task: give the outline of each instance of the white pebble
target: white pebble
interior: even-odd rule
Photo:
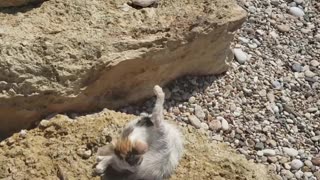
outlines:
[[[222,130],[227,131],[229,129],[229,125],[227,121],[222,117],[217,117],[217,119],[221,121]]]
[[[283,149],[284,153],[290,156],[294,157],[298,155],[298,151],[292,148],[290,148],[284,147]]]
[[[262,151],[265,156],[272,156],[276,155],[276,154],[275,150],[271,149],[266,149],[262,150]]]
[[[248,59],[248,57],[247,53],[246,53],[241,50],[242,49],[237,48],[233,49],[233,52],[237,60],[240,64],[244,64]]]
[[[294,159],[291,163],[291,168],[295,170],[297,170],[301,168],[302,166],[303,168],[303,164],[304,165],[302,161],[298,159]]]
[[[303,10],[297,7],[290,7],[289,11],[290,13],[291,14],[295,16],[300,17],[304,16],[305,14]]]

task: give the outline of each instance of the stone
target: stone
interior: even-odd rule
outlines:
[[[288,170],[282,170],[281,173],[282,174],[288,179],[292,179],[294,176],[294,174]]]
[[[303,4],[304,0],[294,0],[295,3],[299,4]]]
[[[311,137],[311,140],[315,142],[320,141],[320,135],[316,136]]]
[[[260,150],[264,149],[264,144],[262,142],[258,142],[257,144],[256,142],[255,148],[256,150]]]
[[[301,179],[303,177],[304,173],[300,170],[296,172],[295,171],[295,176],[297,179]]]
[[[201,120],[204,120],[206,116],[201,106],[197,105],[196,104],[194,109],[195,111],[195,116]]]
[[[205,130],[208,130],[209,128],[208,124],[203,122],[202,124],[201,122],[201,128]]]
[[[189,120],[191,124],[192,125],[197,128],[199,128],[197,129],[201,128],[201,122],[196,116],[192,115],[190,117],[189,115]]]
[[[1,0],[0,3],[0,7],[10,7],[21,6],[30,4],[35,3],[40,3],[46,0]]]
[[[263,156],[265,154],[261,151],[257,151],[257,155],[259,156]]]
[[[313,163],[309,160],[305,160],[304,163],[304,164],[310,168],[314,167],[313,166]]]
[[[188,101],[189,101],[190,104],[194,104],[196,102],[196,98],[192,96],[191,96]]]
[[[311,161],[313,165],[318,166],[320,166],[320,156],[316,157],[313,157]]]
[[[187,75],[218,75],[227,71],[234,56],[230,47],[235,31],[241,27],[247,16],[246,11],[239,6],[234,0],[221,1],[210,1],[204,6],[209,7],[208,11],[203,11],[203,4],[195,1],[186,2],[181,0],[164,3],[154,8],[146,8],[141,10],[131,9],[125,12],[118,7],[124,2],[117,2],[110,0],[105,0],[102,5],[96,1],[71,0],[62,1],[47,1],[35,8],[20,12],[16,9],[5,9],[6,13],[0,13],[0,39],[1,49],[6,49],[0,52],[0,73],[5,72],[6,76],[1,74],[1,81],[7,82],[6,91],[0,90],[0,138],[30,127],[35,123],[51,113],[61,113],[72,112],[83,113],[90,112],[105,108],[112,109],[118,109],[129,104],[137,103],[154,96],[152,89],[155,84],[162,86],[180,77]],[[33,0],[0,0],[2,7],[14,2],[29,2]],[[16,94],[6,93],[11,87]],[[104,15],[115,14],[106,20]],[[183,19],[172,19],[172,14]],[[75,22],[75,16],[84,17]],[[19,26],[9,25],[15,22],[19,22]],[[187,7],[177,11],[182,4]],[[51,21],[42,17],[51,17]]]
[[[320,64],[320,62],[316,60],[313,60],[310,62],[311,66],[316,67],[318,67]]]
[[[19,134],[21,138],[22,137],[25,138],[27,134],[27,130],[23,130],[25,129],[21,130]]]
[[[289,11],[290,13],[291,14],[297,17],[301,17],[305,15],[304,11],[301,9],[297,7],[290,7]]]
[[[282,32],[289,32],[290,30],[290,26],[289,25],[281,24],[276,26],[279,31]]]
[[[49,120],[41,120],[39,126],[43,128],[47,128],[46,127],[50,126],[50,124],[51,124]]]
[[[233,52],[236,59],[240,64],[244,64],[248,59],[248,57],[247,53],[243,52],[242,49],[238,48],[234,48],[236,49],[233,49]]]
[[[209,122],[209,126],[210,130],[215,131],[219,131],[222,127],[221,121],[219,120],[211,120],[213,121]]]
[[[295,72],[301,72],[303,69],[304,68],[300,65],[302,64],[296,63],[295,62],[292,66],[292,70]]]
[[[143,7],[147,7],[152,5],[158,1],[159,0],[132,0],[132,4],[138,6]]]
[[[222,117],[217,117],[217,119],[221,121],[221,126],[222,130],[226,131],[229,130],[229,123]]]
[[[303,167],[304,163],[300,160],[298,159],[294,159],[294,161],[293,159],[291,163],[290,166],[291,164],[291,169],[296,170],[298,170]]]
[[[271,149],[266,149],[262,150],[262,151],[265,157],[266,156],[275,156],[276,154],[275,150]]]
[[[292,148],[288,148],[284,147],[283,149],[284,153],[292,157],[294,157],[298,155],[298,151]]]
[[[267,159],[269,163],[273,163],[277,162],[277,157],[272,156],[268,156],[270,157],[267,157]]]
[[[306,77],[312,78],[313,77],[317,75],[313,72],[309,70],[306,70],[304,73]]]

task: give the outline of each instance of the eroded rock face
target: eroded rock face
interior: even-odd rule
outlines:
[[[196,75],[219,74],[227,70],[228,66],[226,62],[231,61],[233,56],[229,48],[230,42],[233,36],[232,32],[239,28],[245,19],[246,13],[232,0],[193,1],[175,0],[164,1],[155,8],[134,9],[127,5],[125,0],[114,1],[110,0],[96,0],[92,1],[82,0],[51,0],[44,3],[39,7],[17,15],[13,15],[9,13],[0,13],[0,134],[5,135],[23,128],[28,128],[37,120],[51,113],[73,112],[84,112],[106,107],[115,108],[135,102],[152,95],[152,88],[155,84],[164,85],[172,80],[185,75]]]
[[[117,137],[124,125],[135,117],[130,115],[122,114],[107,110],[98,113],[80,117],[71,120],[67,116],[57,115],[45,123],[42,123],[40,127],[26,132],[15,134],[11,137],[0,143],[0,164],[5,164],[5,166],[0,166],[0,179],[9,177],[13,179],[56,179],[60,176],[71,179],[101,179],[98,177],[92,177],[93,167],[95,163],[97,148],[107,144],[113,138]],[[210,143],[206,136],[205,136],[192,127],[185,127],[180,129],[184,135],[186,149],[183,157],[175,175],[171,178],[172,180],[191,179],[223,179],[234,180],[238,179],[257,180],[273,180],[273,174],[269,173],[264,165],[260,165],[248,162],[244,157],[237,154],[224,144]]]
[[[31,3],[39,3],[44,1],[46,0],[1,0],[0,3],[0,7],[13,7],[18,6],[27,5]]]

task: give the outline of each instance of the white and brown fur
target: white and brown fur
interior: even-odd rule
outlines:
[[[151,115],[144,114],[140,117],[128,123],[124,129],[119,139],[108,147],[99,151],[98,152],[98,161],[100,161],[96,167],[96,172],[99,174],[105,174],[107,178],[108,172],[106,169],[111,168],[116,172],[127,175],[122,179],[139,180],[160,180],[169,178],[173,173],[178,164],[183,152],[183,141],[182,136],[178,129],[173,125],[164,120],[163,109],[165,94],[160,86],[156,85],[154,88],[154,92],[157,97],[154,109]],[[113,177],[108,179],[117,179]]]

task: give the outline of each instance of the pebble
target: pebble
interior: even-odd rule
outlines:
[[[282,32],[289,32],[290,30],[290,26],[282,24],[276,26],[279,31]]]
[[[38,125],[41,127],[45,128],[49,126],[50,125],[50,121],[48,120],[41,120],[40,124]]]
[[[189,98],[189,103],[192,104],[194,104],[196,100],[196,98],[192,96]]]
[[[262,150],[262,151],[265,157],[266,156],[275,156],[276,154],[275,150],[271,149],[266,149]]]
[[[316,67],[318,67],[320,65],[320,61],[319,63],[317,60],[313,60],[310,62],[311,66]]]
[[[303,0],[294,0],[294,2],[298,4],[301,4],[305,1]]]
[[[305,160],[304,163],[304,164],[310,168],[314,167],[313,166],[313,163],[309,160]]]
[[[318,111],[318,108],[314,107],[310,108],[309,108],[306,110],[310,113],[314,113]]]
[[[259,156],[263,156],[265,154],[261,151],[257,151],[257,155]]]
[[[258,142],[257,144],[256,142],[255,148],[256,150],[260,150],[264,149],[264,144],[262,142]]]
[[[297,179],[301,179],[303,177],[304,173],[300,170],[296,172],[295,171],[295,176]]]
[[[204,120],[206,116],[201,106],[197,105],[195,105],[195,116],[201,120]]]
[[[311,161],[313,165],[318,166],[320,166],[320,156],[318,157],[313,157]]]
[[[91,150],[86,150],[83,154],[83,156],[82,157],[86,159],[88,159],[92,154]]]
[[[297,7],[290,7],[289,11],[290,13],[291,14],[297,17],[301,17],[305,15],[304,11],[301,9]]]
[[[209,129],[209,125],[208,127],[207,123],[203,122],[202,124],[201,122],[201,128],[205,130],[208,130]]]
[[[282,174],[288,179],[292,179],[294,176],[294,175],[291,171],[287,170],[282,170],[281,173]]]
[[[307,178],[311,178],[309,177],[313,176],[312,172],[304,172],[304,176]]]
[[[24,129],[19,132],[20,137],[21,137],[25,138],[27,134],[27,130],[24,130]]]
[[[234,51],[233,52],[237,60],[240,64],[244,64],[248,59],[248,57],[247,53],[243,52],[242,49],[236,48],[232,50]]]
[[[315,76],[316,74],[309,70],[306,70],[304,73],[306,77],[307,77],[311,78]]]
[[[215,131],[217,131],[221,129],[222,127],[222,125],[220,120],[211,120],[213,121],[209,122],[209,126],[210,130]]]
[[[159,0],[132,0],[132,4],[137,5],[135,6],[146,7],[150,6],[158,1]]]
[[[319,136],[315,136],[311,137],[311,140],[315,142],[320,141],[320,134]]]
[[[303,69],[304,68],[300,65],[302,64],[296,63],[295,62],[292,66],[293,71],[296,72],[301,72]]]
[[[227,131],[229,129],[229,125],[227,121],[222,117],[219,117],[216,119],[221,120],[221,124],[222,130]]]
[[[190,123],[195,127],[199,129],[200,127],[201,129],[201,122],[196,116],[192,115],[190,115],[189,118]]]
[[[291,164],[291,169],[296,170],[298,170],[303,167],[304,163],[300,160],[298,159],[294,159],[294,161],[293,159],[291,163],[290,166]]]
[[[284,153],[290,156],[294,157],[298,155],[298,151],[292,148],[288,148],[284,147],[283,149]]]

